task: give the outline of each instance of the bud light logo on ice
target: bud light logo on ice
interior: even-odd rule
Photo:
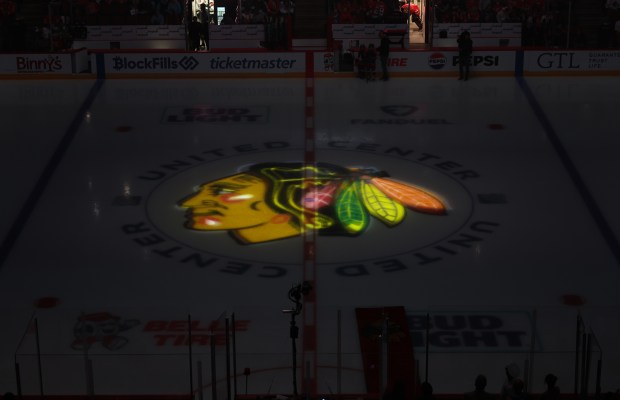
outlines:
[[[424,314],[408,314],[408,323],[413,342],[415,347],[423,347],[428,345],[437,349],[465,350],[474,348],[478,349],[489,348],[495,351],[499,349],[513,350],[524,349],[531,344],[532,326],[530,314],[525,311],[482,313],[476,312],[443,312],[439,311],[428,315]],[[536,339],[537,345],[540,346],[540,339]]]
[[[432,53],[429,57],[428,61],[428,65],[432,68],[437,70],[441,69],[445,66],[447,62],[447,58],[441,53]]]

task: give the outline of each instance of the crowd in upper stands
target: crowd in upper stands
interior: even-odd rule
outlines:
[[[144,25],[148,24],[159,25],[174,25],[181,24],[183,20],[183,11],[184,7],[181,0],[76,0],[74,6],[74,17],[77,24],[90,25],[118,25],[131,24]],[[62,0],[66,2],[70,0]]]
[[[437,22],[459,23],[463,22],[474,23],[520,23],[522,28],[522,45],[527,46],[556,47],[564,47],[566,43],[569,13],[567,1],[558,0],[440,0],[436,2],[435,17]],[[573,26],[571,34],[574,47],[586,47],[584,33],[578,26]]]
[[[235,17],[235,23],[242,24],[261,24],[268,23],[273,17],[278,16],[290,15],[294,14],[295,4],[293,0],[243,0],[239,9],[234,11]]]
[[[23,48],[23,42],[29,43],[26,47],[47,48],[49,42],[58,39],[63,42],[63,37],[70,27],[94,25],[153,24],[184,24],[184,0],[55,0],[51,22],[47,16],[38,27],[26,27],[20,16],[20,7],[23,0],[0,0],[0,50],[10,50],[16,47]],[[568,2],[561,0],[431,0],[426,3],[425,13],[428,21],[455,23],[472,22],[489,23],[493,22],[522,24],[523,46],[563,47],[566,43],[569,15]],[[333,23],[399,23],[407,21],[408,15],[402,11],[406,0],[334,0],[332,14]],[[218,22],[224,24],[268,24],[277,16],[294,14],[294,0],[242,0],[239,7],[228,8],[224,19]],[[620,45],[620,0],[592,0],[599,4],[604,21],[599,28],[599,47],[611,47]],[[573,14],[573,22],[570,27],[571,47],[587,47],[584,31]],[[210,23],[218,23],[216,19],[210,19]],[[211,16],[213,11],[211,2]]]
[[[347,24],[372,23],[402,23],[406,22],[408,16],[401,11],[401,3],[397,0],[340,0],[336,2],[333,17],[334,23]]]
[[[522,45],[527,46],[552,47],[565,47],[570,28],[571,47],[586,47],[593,44],[586,41],[586,33],[574,15],[569,28],[569,2],[562,0],[435,0],[427,3],[426,12],[428,19],[440,23],[520,23],[522,28]],[[401,12],[402,0],[373,0],[337,0],[334,9],[334,22],[346,24],[363,23],[393,23],[407,20],[407,16]],[[593,0],[599,3],[603,22],[599,29],[597,46],[610,47],[620,45],[620,40],[617,21],[620,17],[620,0]]]
[[[560,0],[436,0],[428,4],[426,13],[434,13],[435,22],[449,22],[453,23],[470,22],[523,22],[531,15],[540,15],[548,18],[559,13],[562,5],[566,3]],[[381,0],[338,0],[335,5],[334,20],[340,23],[371,23],[379,19],[387,23],[400,16],[402,0]]]

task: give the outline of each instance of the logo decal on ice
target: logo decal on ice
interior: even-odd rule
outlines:
[[[388,105],[386,106],[381,106],[382,111],[388,114],[399,117],[406,116],[410,115],[416,112],[418,108],[414,106],[404,105]]]
[[[446,215],[446,207],[440,199],[426,189],[388,178],[387,172],[372,169],[348,168],[322,162],[314,166],[306,166],[302,163],[267,163],[253,165],[241,173],[204,183],[193,193],[176,203],[186,211],[185,227],[196,231],[227,231],[242,244],[260,243],[297,236],[308,230],[340,236],[355,236],[367,230],[372,216],[388,227],[394,227],[405,219],[406,209],[422,213],[437,215]]]
[[[452,125],[452,122],[444,118],[429,116],[424,108],[412,105],[385,105],[380,107],[382,115],[374,116],[369,112],[364,115],[350,120],[351,125]],[[389,117],[385,117],[386,113]]]
[[[117,350],[123,347],[128,343],[128,339],[120,335],[120,333],[128,330],[141,323],[137,320],[133,319],[126,320],[107,312],[86,314],[79,317],[74,327],[74,340],[71,347],[76,350],[86,350],[96,343],[100,343],[105,348],[109,350]]]
[[[232,124],[255,123],[265,123],[269,121],[269,108],[265,106],[231,107],[227,107],[208,105],[194,105],[183,107],[170,107],[166,109],[162,118],[162,123],[166,124],[195,123],[227,123]]]

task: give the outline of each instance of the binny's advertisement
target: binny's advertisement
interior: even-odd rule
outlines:
[[[72,58],[70,54],[59,54],[37,53],[30,54],[24,53],[22,54],[11,54],[0,57],[0,74],[68,74],[72,73]]]

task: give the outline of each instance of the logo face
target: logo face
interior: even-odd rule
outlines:
[[[441,53],[433,53],[429,56],[428,61],[428,65],[433,69],[438,70],[444,68],[447,62],[447,58]]]
[[[460,251],[474,247],[499,228],[499,224],[476,214],[478,205],[483,203],[470,192],[469,186],[477,184],[481,174],[455,161],[412,149],[373,143],[353,143],[346,141],[322,142],[318,151],[320,162],[310,167],[299,161],[304,150],[284,141],[238,145],[175,158],[139,174],[140,200],[116,204],[132,207],[135,218],[124,223],[121,229],[129,239],[162,260],[183,266],[240,275],[251,274],[263,278],[280,278],[299,268],[305,232],[316,232],[317,252],[316,265],[347,277],[362,276],[372,269],[387,272],[406,271],[409,265],[435,264],[451,257],[458,257]],[[491,204],[496,196],[486,194],[487,203]]]

